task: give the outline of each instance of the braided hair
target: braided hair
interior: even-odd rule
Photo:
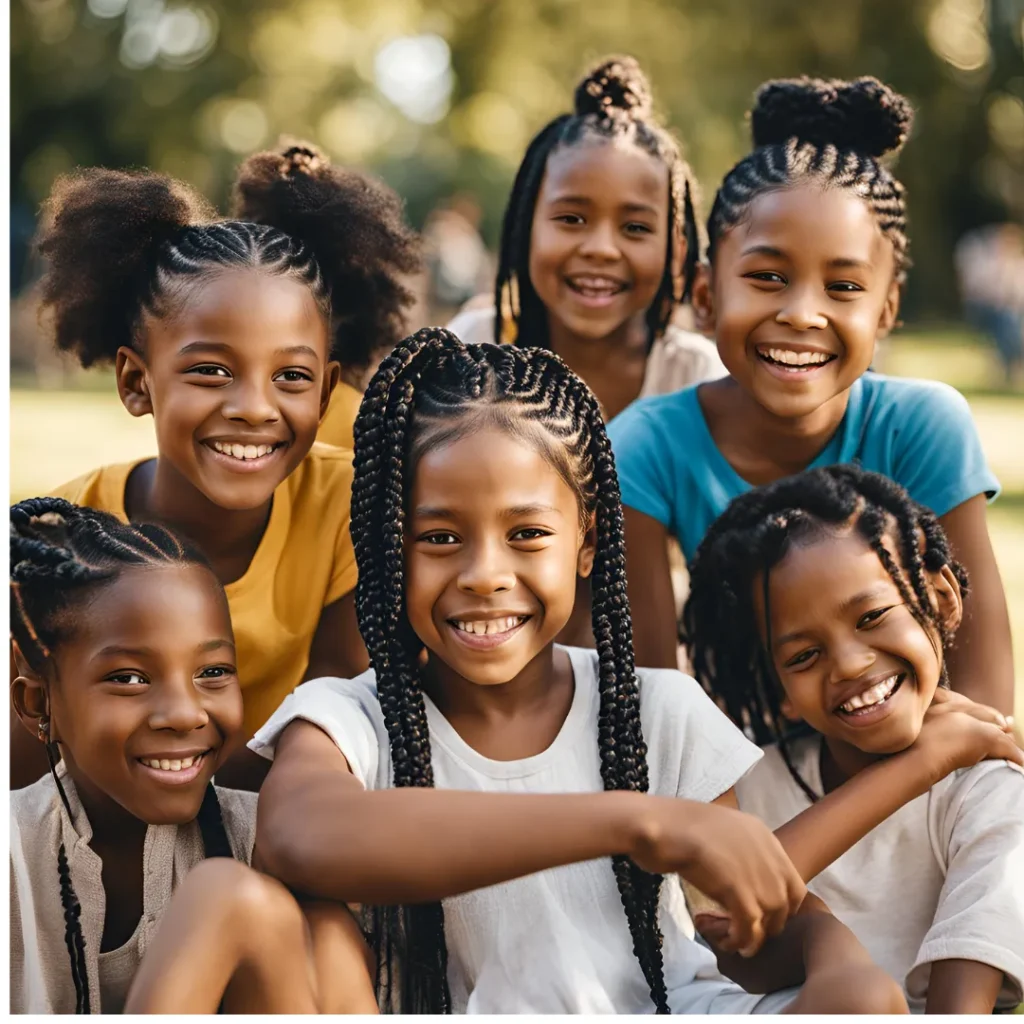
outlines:
[[[382,346],[391,347],[403,334],[405,313],[414,298],[401,279],[419,268],[418,242],[403,220],[401,201],[387,186],[357,172],[333,167],[316,148],[304,143],[249,157],[241,166],[234,188],[234,220],[222,220],[196,190],[164,175],[147,171],[81,170],[58,179],[47,202],[45,224],[37,246],[47,262],[42,287],[43,308],[51,320],[57,348],[75,355],[83,367],[113,362],[121,345],[144,351],[145,313],[170,318],[180,306],[186,280],[199,280],[221,268],[244,267],[293,278],[307,285],[330,334],[330,357],[340,360],[347,371],[364,371]]]
[[[551,120],[531,141],[516,176],[503,221],[495,293],[495,341],[502,342],[508,296],[518,344],[549,348],[548,315],[529,278],[529,264],[533,216],[548,161],[557,150],[588,140],[628,141],[665,164],[669,173],[668,240],[665,267],[660,286],[646,316],[648,348],[665,332],[676,302],[688,298],[699,255],[700,243],[695,209],[696,181],[673,136],[653,118],[650,85],[635,59],[628,57],[609,57],[593,68],[576,87],[574,111]],[[683,295],[676,296],[673,275],[673,246],[677,237],[686,240]]]
[[[715,197],[707,225],[709,261],[713,262],[716,248],[723,234],[742,220],[755,197],[808,181],[832,188],[848,189],[866,201],[894,251],[897,279],[902,284],[910,264],[906,228],[905,188],[879,160],[886,154],[897,151],[908,137],[914,113],[908,100],[871,76],[850,82],[804,78],[768,81],[758,90],[750,116],[754,150],[729,171]]]
[[[73,614],[97,588],[112,585],[122,572],[132,567],[163,564],[206,565],[205,559],[164,527],[154,524],[125,524],[110,514],[78,506],[59,498],[33,498],[19,503],[10,508],[10,551],[11,633],[30,668],[44,679],[52,676],[54,654],[73,631]],[[63,842],[58,853],[58,874],[65,921],[65,936],[76,993],[76,1013],[90,1013],[89,985],[85,955],[85,943],[80,924],[81,907],[74,888]],[[212,782],[206,789],[197,819],[207,856],[233,856]],[[45,743],[52,777],[70,819],[72,810],[57,770],[60,753],[56,741]]]
[[[605,788],[647,792],[649,783],[645,744],[641,728],[626,585],[622,514],[613,457],[596,398],[557,356],[543,350],[490,345],[466,346],[447,330],[428,328],[405,340],[382,362],[367,388],[355,427],[355,473],[352,497],[352,530],[359,570],[356,598],[359,623],[376,674],[378,694],[390,741],[395,786],[433,786],[430,739],[417,657],[420,647],[405,613],[403,552],[405,504],[419,455],[489,424],[534,442],[578,497],[582,524],[596,519],[597,545],[593,575],[593,627],[599,659],[600,710],[598,724],[602,776]],[[373,925],[378,955],[378,987],[382,1004],[408,1012],[450,1012],[443,911],[437,903],[423,906],[378,908]],[[658,1012],[668,1012],[657,912],[661,877],[644,872],[620,855],[612,864],[636,954]]]
[[[949,565],[965,594],[969,588],[966,571],[953,557],[945,534],[934,513],[912,500],[904,489],[887,477],[849,464],[812,469],[748,492],[734,499],[706,534],[697,551],[690,571],[690,594],[683,613],[683,635],[697,678],[737,724],[758,744],[776,742],[791,774],[812,801],[818,798],[794,768],[787,745],[787,727],[781,711],[781,690],[771,654],[769,574],[795,543],[851,529],[861,536],[877,555],[916,621],[945,647],[952,639],[932,602],[927,574]],[[754,600],[755,584],[760,575],[768,640],[761,640]],[[893,558],[887,539],[897,547],[899,558]],[[943,665],[942,683],[949,685]]]

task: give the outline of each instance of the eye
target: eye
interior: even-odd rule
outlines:
[[[891,609],[891,606],[886,608],[875,609],[868,612],[861,616],[857,623],[857,628],[864,628],[879,623]]]
[[[744,275],[746,278],[765,283],[785,285],[787,283],[785,277],[780,273],[773,271],[757,271]]]
[[[219,377],[225,379],[230,379],[231,374],[225,367],[213,364],[201,364],[196,366],[190,367],[183,372],[189,374],[194,374],[206,377]]]
[[[542,528],[532,527],[518,529],[511,535],[510,540],[515,541],[528,541],[546,538],[552,535],[551,531]]]
[[[124,671],[111,674],[106,677],[105,681],[126,686],[140,686],[147,685],[148,681],[142,673],[134,671]]]
[[[226,665],[204,667],[198,674],[197,678],[205,683],[210,684],[226,683],[238,673],[234,666]]]
[[[460,543],[459,538],[451,532],[441,531],[437,531],[418,537],[418,541],[429,545],[440,546],[452,545]]]
[[[828,285],[828,290],[845,294],[850,294],[858,292],[863,292],[865,289],[860,285],[854,282],[848,281],[841,281],[832,283]]]
[[[648,235],[654,233],[654,229],[646,224],[638,222],[630,222],[624,226],[624,230],[629,234],[638,235]]]
[[[584,224],[584,220],[582,216],[574,213],[557,214],[553,219],[557,222],[573,226],[578,226]]]
[[[808,665],[811,661],[818,653],[816,648],[813,648],[802,651],[784,663],[785,667],[790,668],[797,668]]]
[[[287,383],[293,383],[312,382],[314,378],[312,374],[307,370],[295,369],[287,369],[278,373],[274,378],[275,381],[281,381]]]

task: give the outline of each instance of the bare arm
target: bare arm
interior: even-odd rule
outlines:
[[[957,633],[954,645],[946,658],[953,689],[975,700],[992,706],[1005,714],[1013,714],[1014,676],[1011,634],[1005,593],[988,531],[985,495],[977,495],[941,517],[940,521],[948,536],[954,555],[965,567],[970,575],[972,591],[969,601],[965,603],[964,619]]]
[[[627,584],[633,627],[636,666],[660,668],[677,668],[678,628],[668,555],[668,533],[665,527],[655,519],[624,505],[624,519],[627,561]]]
[[[926,1005],[926,1014],[992,1014],[1004,977],[1003,972],[986,964],[965,960],[943,960],[932,963]]]
[[[333,741],[313,725],[299,720],[287,727],[278,744],[274,763],[260,796],[254,863],[305,895],[361,903],[412,903],[436,900],[561,865],[617,854],[628,855],[647,871],[683,874],[730,909],[731,928],[726,948],[757,948],[766,934],[777,934],[806,893],[778,842],[759,821],[732,810],[689,801],[625,792],[570,794],[504,794],[425,789],[364,790]]]
[[[344,678],[354,678],[369,668],[369,659],[359,630],[355,607],[355,591],[351,591],[337,601],[324,608],[311,645],[305,680],[328,676]]]

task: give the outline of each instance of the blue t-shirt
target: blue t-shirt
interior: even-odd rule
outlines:
[[[887,476],[902,485],[916,501],[942,516],[979,492],[994,498],[1000,485],[987,464],[967,401],[953,388],[940,382],[888,377],[868,371],[851,386],[848,406],[838,430],[808,468],[850,462]],[[634,402],[609,424],[608,431],[614,450],[623,504],[660,521],[677,540],[689,562],[711,524],[735,497],[751,489],[721,454],[710,433],[694,386],[670,394],[654,396]]]

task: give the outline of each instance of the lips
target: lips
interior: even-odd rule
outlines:
[[[208,749],[203,751],[186,753],[188,754],[149,756],[136,758],[136,762],[141,766],[144,773],[157,782],[168,785],[184,785],[197,778],[212,751]]]
[[[809,376],[837,359],[837,355],[824,350],[797,346],[758,344],[755,349],[758,359],[772,370],[777,375],[798,379]]]
[[[627,282],[603,275],[580,274],[565,277],[564,281],[567,287],[582,304],[591,307],[600,308],[611,304],[622,294],[628,290],[629,286]]]
[[[905,678],[904,673],[891,673],[883,677],[860,682],[852,691],[848,691],[834,709],[834,713],[844,717],[862,717],[880,708],[897,692]]]
[[[271,440],[249,441],[225,439],[211,439],[201,442],[213,455],[217,462],[235,471],[250,472],[261,469],[277,459],[288,446],[288,442]]]
[[[519,614],[485,616],[469,615],[463,618],[449,618],[446,623],[455,639],[464,646],[474,650],[490,650],[500,646],[513,638],[529,620],[532,616]]]

